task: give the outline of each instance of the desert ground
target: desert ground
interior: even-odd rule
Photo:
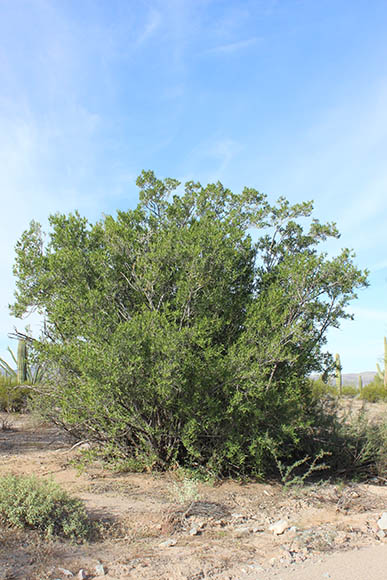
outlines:
[[[130,579],[241,580],[308,580],[328,578],[335,580],[379,580],[387,578],[387,542],[378,531],[377,520],[387,509],[387,482],[378,480],[359,483],[315,483],[301,487],[285,489],[277,483],[244,483],[226,481],[215,484],[197,483],[184,479],[179,471],[166,473],[114,473],[97,464],[80,467],[80,459],[84,450],[65,438],[55,427],[38,423],[31,415],[0,414],[0,474],[35,474],[43,478],[52,478],[71,494],[83,500],[91,517],[101,524],[101,536],[85,544],[76,544],[65,541],[43,539],[36,532],[0,527],[0,579],[63,580],[72,576],[80,578]],[[373,407],[372,412],[377,415],[386,408]]]

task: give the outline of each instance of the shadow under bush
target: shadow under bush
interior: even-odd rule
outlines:
[[[315,426],[300,440],[300,451],[314,458],[320,451],[325,451],[324,462],[327,468],[327,475],[332,477],[364,479],[376,477],[385,481],[387,477],[387,425],[385,421],[376,422],[370,420],[365,409],[356,412],[351,410],[345,413],[339,412],[337,401],[327,398],[315,404],[313,421]]]

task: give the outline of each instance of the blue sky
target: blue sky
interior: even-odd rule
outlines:
[[[137,205],[136,177],[142,169],[153,169],[158,175],[209,182],[219,180],[236,192],[248,185],[268,194],[273,200],[283,194],[293,202],[314,199],[316,218],[336,222],[343,237],[328,248],[331,253],[348,246],[356,250],[358,266],[370,269],[370,285],[350,307],[356,319],[329,333],[328,351],[340,353],[344,372],[373,370],[383,351],[383,336],[387,334],[387,40],[387,1],[371,0],[224,0],[0,0],[0,246],[0,356],[4,356],[14,325],[21,331],[28,322],[36,329],[36,320],[15,321],[9,317],[7,305],[12,301],[14,282],[11,274],[15,241],[33,218],[46,225],[49,213],[78,210],[93,222],[105,214]]]

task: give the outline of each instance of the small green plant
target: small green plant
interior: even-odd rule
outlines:
[[[274,459],[280,475],[281,481],[285,488],[293,486],[301,486],[313,473],[330,468],[324,463],[320,463],[324,456],[330,455],[330,453],[322,450],[318,453],[310,463],[311,458],[307,456],[294,462],[292,465],[286,465],[282,463],[274,449],[269,449]],[[298,470],[300,467],[303,471],[299,474],[295,474],[295,470]]]
[[[173,482],[173,496],[176,502],[181,504],[190,503],[198,500],[200,496],[198,489],[198,481],[191,478],[186,477],[180,482]]]
[[[74,540],[83,541],[89,537],[92,527],[84,507],[80,500],[71,497],[53,481],[40,480],[34,476],[23,476],[7,475],[0,478],[0,520],[4,524],[21,528],[28,528],[37,530],[47,537],[57,535]]]

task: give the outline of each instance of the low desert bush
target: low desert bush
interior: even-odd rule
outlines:
[[[88,538],[91,532],[92,526],[85,509],[80,500],[71,497],[53,481],[40,480],[34,476],[23,476],[7,475],[0,478],[0,520],[3,524],[23,528],[37,529],[48,538],[56,535],[79,541],[83,541]]]
[[[320,378],[318,379],[313,379],[311,382],[313,396],[317,399],[328,396],[333,397],[345,396],[343,397],[357,397],[360,393],[358,387],[354,385],[346,385],[342,387],[341,394],[335,385],[331,385],[325,382]]]
[[[377,375],[374,380],[363,388],[361,393],[360,398],[369,402],[387,401],[387,389],[384,385],[382,381]]]
[[[198,489],[198,482],[191,478],[186,477],[181,481],[173,483],[173,488],[171,491],[174,501],[181,504],[190,503],[198,500],[200,496]]]
[[[311,386],[312,394],[315,399],[320,399],[327,396],[333,397],[337,396],[337,391],[335,387],[325,382],[320,378],[311,380]]]
[[[359,391],[357,387],[353,385],[347,385],[342,387],[342,395],[345,397],[356,397],[359,395]]]
[[[0,411],[21,411],[26,407],[29,390],[18,385],[16,378],[4,375],[0,375]]]

